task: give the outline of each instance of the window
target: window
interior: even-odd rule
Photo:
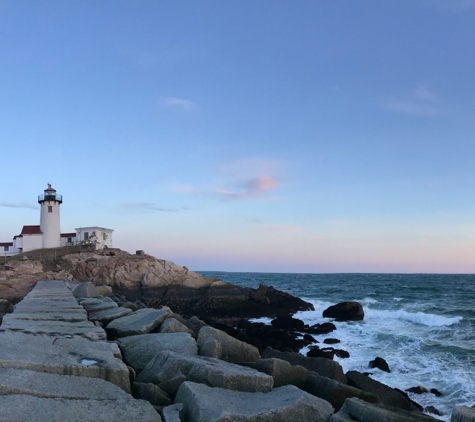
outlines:
[[[9,251],[9,246],[4,246],[4,251]]]
[[[84,240],[88,240],[89,238],[89,233],[88,232],[84,232]]]
[[[68,237],[67,240],[68,243],[72,243],[72,237]]]
[[[48,213],[52,213],[53,210],[52,209],[53,207],[52,206],[48,206]]]
[[[103,239],[104,241],[107,240],[107,234],[105,233],[103,233]]]

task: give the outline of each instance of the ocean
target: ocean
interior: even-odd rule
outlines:
[[[433,406],[444,414],[439,419],[449,421],[454,406],[475,406],[475,275],[399,274],[310,274],[199,272],[205,276],[216,277],[233,284],[256,288],[262,283],[290,293],[312,303],[316,311],[299,312],[294,316],[309,324],[321,323],[329,320],[322,317],[323,309],[342,301],[358,301],[364,306],[365,320],[358,322],[336,322],[337,330],[327,335],[315,336],[320,343],[328,336],[342,341],[333,347],[350,352],[350,358],[344,359],[335,357],[345,371],[354,370],[373,373],[373,378],[394,388],[404,390],[416,386],[422,386],[428,389],[436,388],[444,395],[438,398],[433,394],[409,394],[412,399],[424,407]],[[384,358],[391,369],[391,373],[369,368],[367,364],[377,356]],[[300,352],[306,354],[307,348]]]

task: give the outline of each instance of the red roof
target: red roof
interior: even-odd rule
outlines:
[[[23,226],[22,230],[21,235],[38,234],[42,234],[42,232],[39,225],[36,225],[32,226]]]
[[[72,233],[61,233],[60,236],[63,237],[76,237],[76,232]]]
[[[13,246],[13,242],[2,242],[4,243],[0,243],[0,247],[9,246]]]

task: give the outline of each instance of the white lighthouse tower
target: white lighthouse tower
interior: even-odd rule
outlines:
[[[62,202],[62,196],[57,194],[55,188],[54,190],[49,182],[44,194],[38,196],[38,202],[41,206],[40,221],[40,229],[42,233],[42,248],[50,248],[59,247],[61,244],[60,219],[60,205]]]

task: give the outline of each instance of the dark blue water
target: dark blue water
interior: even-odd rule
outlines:
[[[346,371],[351,370],[368,371],[368,362],[378,356],[385,358],[391,369],[390,374],[377,370],[372,370],[374,378],[391,386],[404,390],[411,387],[421,385],[429,389],[436,388],[443,393],[443,397],[438,398],[431,394],[410,396],[423,406],[432,405],[444,413],[443,420],[450,420],[450,415],[454,406],[462,405],[473,406],[475,402],[475,275],[399,274],[304,274],[201,272],[205,276],[216,277],[233,284],[255,288],[262,283],[290,293],[314,304],[316,311],[300,312],[296,316],[308,323],[320,323],[325,321],[321,314],[329,305],[348,300],[355,300],[362,303],[365,311],[365,319],[361,322],[336,323],[338,329],[329,335],[342,340],[338,347],[350,352],[350,359],[337,359]]]

